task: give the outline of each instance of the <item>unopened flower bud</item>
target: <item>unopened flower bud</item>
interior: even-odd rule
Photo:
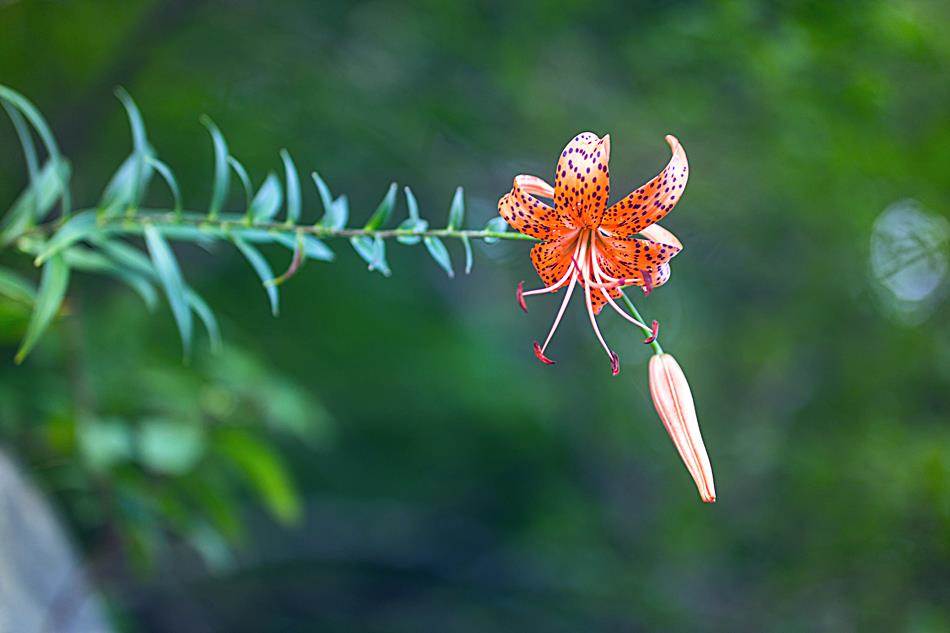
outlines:
[[[693,400],[689,386],[682,370],[673,356],[665,353],[652,356],[649,365],[649,383],[651,395],[656,409],[682,460],[686,466],[696,485],[703,501],[709,503],[715,502],[716,497],[712,470],[699,428]]]

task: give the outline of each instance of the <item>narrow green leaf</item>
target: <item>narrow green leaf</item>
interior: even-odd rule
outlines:
[[[272,171],[268,175],[263,184],[254,197],[249,207],[248,214],[253,222],[267,222],[273,219],[279,210],[282,203],[282,191],[279,179]]]
[[[418,217],[414,218],[411,217],[404,220],[398,227],[401,230],[413,231],[419,233],[426,231],[428,228],[428,222]],[[418,244],[423,238],[418,235],[402,236],[397,236],[397,241],[402,244],[411,245]]]
[[[174,204],[174,212],[179,215],[182,213],[182,203],[180,191],[176,178],[168,165],[162,161],[152,156],[147,156],[147,164],[156,170],[165,181],[173,196]]]
[[[40,171],[34,184],[26,188],[17,199],[5,217],[0,225],[0,246],[6,246],[17,238],[27,229],[34,224],[34,220],[42,218],[53,206],[62,194],[62,184],[68,181],[69,165],[64,162],[56,162],[48,161]]]
[[[295,224],[298,220],[300,216],[301,206],[301,193],[298,173],[295,165],[289,153],[285,149],[279,152],[284,165],[285,172],[287,199],[287,212],[286,219],[288,224]]]
[[[219,432],[214,445],[220,451],[238,468],[275,518],[289,524],[299,520],[301,512],[301,501],[287,469],[280,455],[265,444],[245,431],[231,429]]]
[[[188,303],[191,308],[203,323],[208,333],[211,344],[212,353],[217,353],[221,350],[222,342],[220,331],[217,321],[213,311],[199,294],[191,288],[186,286],[185,291],[185,296]]]
[[[327,226],[327,219],[332,217],[333,207],[333,198],[329,188],[316,171],[312,172],[312,177],[318,190],[324,210],[324,215],[319,224],[323,226]]]
[[[144,123],[140,112],[130,95],[120,86],[115,92],[127,112],[133,139],[133,150],[134,163],[132,183],[129,204],[134,208],[138,208],[144,195],[147,184],[145,177],[147,157],[149,153]]]
[[[49,240],[42,251],[36,257],[34,262],[36,266],[41,266],[51,257],[91,234],[97,227],[97,213],[93,210],[88,210],[71,217]]]
[[[245,208],[250,209],[253,193],[251,182],[247,172],[243,165],[238,160],[232,156],[228,156],[228,162],[230,166],[234,171],[238,177],[245,193]]]
[[[207,128],[212,137],[215,157],[214,164],[214,182],[208,214],[209,218],[216,218],[224,206],[228,192],[230,175],[230,170],[228,166],[228,150],[226,142],[220,130],[207,115],[203,115],[200,122]]]
[[[335,255],[333,252],[325,243],[311,235],[302,235],[303,251],[307,258],[322,261],[334,261]],[[284,246],[292,251],[295,250],[298,240],[297,236],[293,236],[282,233],[271,234],[274,242]]]
[[[396,183],[392,183],[387,193],[370,219],[363,228],[367,230],[375,230],[385,226],[391,216],[395,203],[398,188]]]
[[[127,207],[133,207],[133,198],[137,180],[136,171],[136,157],[133,153],[123,161],[110,180],[104,191],[99,204],[102,214],[106,217],[112,217]],[[141,178],[146,187],[151,178],[153,169],[151,163],[146,161]]]
[[[467,235],[463,235],[461,239],[464,248],[465,256],[465,268],[464,270],[466,275],[470,274],[472,268],[473,262],[473,256],[471,244]]]
[[[345,228],[349,219],[349,210],[348,199],[346,195],[341,195],[333,202],[334,216],[334,222],[331,227],[336,230],[340,230]]]
[[[490,219],[485,226],[485,230],[498,233],[505,233],[508,229],[508,225],[502,217],[498,216]],[[486,237],[483,241],[487,244],[492,244],[498,242],[498,238],[492,237]]]
[[[39,135],[49,155],[49,162],[56,164],[66,164],[53,135],[45,120],[33,104],[19,93],[5,86],[0,83],[0,99],[17,108],[27,119]],[[71,206],[71,200],[68,183],[69,175],[68,171],[55,173],[62,178],[59,184],[60,197],[63,215],[67,216],[70,212]]]
[[[419,209],[417,201],[413,193],[410,188],[407,186],[403,188],[407,202],[408,211],[410,219],[419,219],[420,217]]]
[[[12,300],[30,307],[34,305],[36,298],[36,291],[33,283],[14,272],[6,269],[0,268],[0,295]]]
[[[232,238],[238,250],[242,253],[261,280],[269,299],[272,313],[275,318],[279,313],[279,296],[277,287],[271,284],[265,283],[274,278],[272,270],[268,262],[258,250],[243,240],[238,235],[234,235]]]
[[[103,236],[95,236],[90,240],[113,260],[121,266],[130,269],[157,281],[160,280],[151,260],[141,251],[125,242],[117,240],[111,240]]]
[[[20,364],[33,348],[52,321],[58,312],[63,301],[69,280],[69,268],[62,256],[55,256],[44,266],[39,289],[36,297],[35,306],[23,340],[15,358],[15,363]]]
[[[189,356],[193,327],[191,310],[186,295],[186,286],[184,282],[177,262],[173,253],[161,233],[153,225],[146,225],[144,231],[145,240],[152,262],[165,291],[181,336],[185,356]]]
[[[79,246],[74,246],[62,252],[66,262],[71,269],[113,276],[127,285],[141,297],[149,311],[153,311],[157,305],[158,297],[155,289],[147,276],[130,268],[120,267],[116,262],[99,252]]]
[[[449,211],[447,228],[452,229],[457,229],[462,227],[464,222],[464,213],[465,213],[463,189],[461,186],[456,189]]]
[[[355,236],[350,239],[351,244],[357,253],[367,264],[369,270],[379,272],[385,276],[390,276],[391,272],[385,257],[385,243],[380,237],[374,238],[366,236]]]
[[[437,237],[428,236],[424,238],[424,244],[432,257],[445,271],[450,278],[454,277],[454,273],[449,254],[443,242]]]
[[[36,187],[38,180],[39,165],[35,146],[32,135],[26,122],[18,110],[2,100],[2,106],[7,113],[14,127],[21,145],[27,165],[30,187]],[[34,207],[32,215],[35,219],[38,214]],[[35,207],[36,199],[36,195],[33,199]]]

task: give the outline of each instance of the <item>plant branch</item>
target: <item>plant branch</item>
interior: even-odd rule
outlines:
[[[194,227],[211,237],[226,237],[230,231],[256,230],[291,235],[306,234],[322,239],[364,237],[386,239],[405,237],[437,237],[441,238],[537,241],[537,239],[520,233],[495,231],[486,229],[427,229],[423,230],[394,228],[388,229],[346,228],[336,229],[316,224],[308,225],[283,222],[251,222],[242,214],[221,214],[214,218],[202,213],[186,212],[179,214],[169,209],[143,209],[133,214],[99,219],[98,225],[101,231],[136,235],[144,232],[146,226],[153,226],[159,229],[185,226]],[[59,228],[62,222],[54,221],[37,225],[23,235],[49,235]]]

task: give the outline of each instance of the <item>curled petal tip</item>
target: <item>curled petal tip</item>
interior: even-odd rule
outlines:
[[[543,352],[539,343],[536,340],[534,343],[534,352],[537,358],[543,363],[547,365],[551,365],[555,364],[555,361],[545,356]]]
[[[679,365],[671,355],[665,353],[652,356],[649,365],[649,383],[651,395],[657,412],[685,465],[694,481],[703,502],[710,503],[715,502],[716,494],[712,470],[697,420],[694,404],[688,383]]]
[[[522,310],[526,313],[528,312],[527,306],[523,295],[524,289],[524,282],[520,281],[517,286],[516,293],[516,298],[519,305]]]
[[[657,320],[652,320],[651,334],[644,340],[644,344],[650,344],[654,342],[658,336],[658,332],[659,324]]]
[[[611,371],[613,376],[617,376],[620,371],[620,366],[619,357],[617,353],[613,351],[610,352]]]

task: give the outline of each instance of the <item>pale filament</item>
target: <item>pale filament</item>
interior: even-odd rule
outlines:
[[[570,270],[570,284],[548,335],[544,343],[541,347],[541,353],[543,354],[551,340],[562,318],[571,297],[578,278],[577,270],[573,265]],[[583,260],[586,253],[587,242],[582,235],[574,252],[578,252],[579,259]]]

